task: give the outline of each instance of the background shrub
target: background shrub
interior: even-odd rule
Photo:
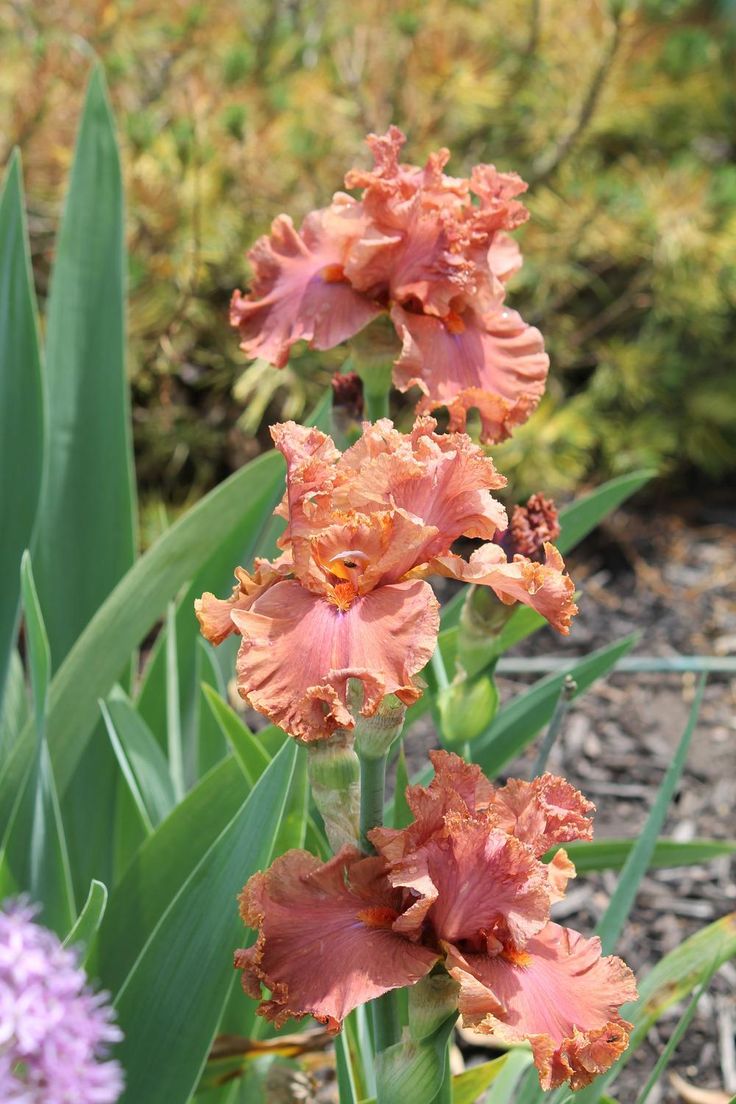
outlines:
[[[126,180],[131,306],[129,321],[136,457],[143,496],[180,505],[261,449],[268,420],[302,414],[345,354],[300,352],[281,374],[257,364],[247,368],[226,320],[229,293],[249,280],[243,252],[282,209],[298,217],[330,199],[366,133],[396,122],[407,131],[411,158],[447,143],[458,175],[480,159],[518,170],[529,180],[532,220],[521,234],[527,263],[513,290],[513,303],[545,332],[553,364],[549,393],[539,413],[497,457],[522,494],[544,470],[547,489],[566,490],[593,474],[597,478],[652,464],[684,485],[698,475],[721,480],[736,467],[736,158],[732,137],[736,19],[734,4],[667,0],[586,2],[495,0],[358,0],[348,5],[326,0],[222,0],[215,19],[192,0],[111,2],[50,0],[45,5],[7,5],[0,41],[4,62],[0,77],[1,159],[18,143],[24,148],[34,269],[43,296],[88,58],[93,50],[104,59],[121,133]]]

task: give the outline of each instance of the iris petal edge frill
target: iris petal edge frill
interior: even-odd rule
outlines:
[[[274,862],[267,872],[253,875],[240,896],[241,915],[245,923],[259,932],[253,947],[235,952],[235,966],[242,971],[242,983],[246,994],[261,1000],[261,984],[269,988],[271,996],[260,1004],[259,1013],[280,1026],[289,1018],[312,1014],[335,1033],[346,1015],[357,1006],[392,989],[409,985],[426,975],[438,959],[439,953],[412,943],[390,930],[401,896],[385,882],[383,860],[367,857],[353,848],[345,847],[325,865],[306,851],[290,851]]]
[[[460,986],[459,1009],[464,1025],[508,1043],[530,1042],[542,1089],[549,1090],[567,1081],[573,1090],[582,1089],[610,1066],[626,1047],[632,1025],[619,1016],[619,1006],[637,997],[634,975],[617,956],[601,956],[600,939],[587,939],[577,932],[551,922],[527,942],[521,954],[487,956],[463,953],[449,943],[445,945],[447,969]]]

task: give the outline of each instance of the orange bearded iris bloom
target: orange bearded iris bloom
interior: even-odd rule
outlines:
[[[522,265],[520,249],[508,234],[529,216],[516,197],[527,189],[516,173],[500,173],[491,165],[476,165],[469,179],[451,177],[442,172],[450,156],[445,148],[431,155],[423,169],[398,161],[405,137],[393,126],[385,135],[367,137],[376,164],[370,171],[351,170],[345,178],[346,187],[362,191],[360,200],[338,191],[329,207],[309,213],[299,232],[287,215],[280,215],[248,254],[255,274],[249,294],[233,293],[230,322],[239,329],[245,354],[284,367],[293,344],[304,339],[317,349],[329,349],[352,337],[383,312],[388,311],[402,348],[394,366],[394,384],[403,391],[416,384],[422,392],[418,413],[448,407],[451,429],[464,429],[469,408],[479,409],[483,442],[500,442],[529,417],[543,393],[549,364],[540,332],[504,305],[507,281]]]
[[[436,774],[429,788],[410,787],[406,794],[415,819],[406,829],[375,828],[370,834],[378,854],[371,858],[346,847],[325,865],[304,851],[291,851],[249,880],[240,898],[243,922],[259,931],[255,946],[235,953],[245,992],[261,1001],[263,984],[271,991],[258,1012],[279,1024],[291,1016],[314,1015],[335,1032],[350,1009],[391,989],[415,983],[440,961],[459,985],[458,1007],[465,1024],[507,1042],[529,1041],[544,1090],[567,1082],[577,1090],[606,1070],[627,1046],[631,1027],[619,1014],[620,1005],[637,997],[633,974],[619,958],[601,955],[600,942],[549,921],[550,906],[564,891],[564,882],[576,872],[562,849],[552,865],[539,860],[550,846],[592,836],[591,804],[565,780],[547,774],[530,783],[515,780],[496,790],[477,768],[444,751],[431,754]]]
[[[438,604],[425,577],[433,572],[490,586],[503,602],[523,601],[541,612],[560,632],[567,632],[575,608],[572,598],[574,587],[555,548],[547,544],[544,565],[516,555],[511,563],[492,537],[507,526],[504,508],[489,493],[505,483],[488,457],[463,434],[436,435],[434,419],[419,418],[410,434],[399,433],[387,419],[364,427],[363,437],[342,455],[322,432],[287,423],[272,427],[272,435],[287,464],[287,491],[277,511],[288,523],[280,542],[283,553],[273,564],[259,559],[252,575],[239,568],[232,597],[224,601],[207,592],[194,604],[203,634],[215,645],[234,631],[243,636],[237,660],[237,689],[250,704],[294,736],[307,742],[327,737],[334,729],[355,727],[347,702],[347,681],[355,678],[363,683],[362,715],[372,716],[385,696],[392,693],[409,705],[421,695],[414,678],[432,656],[439,628]],[[449,550],[460,536],[486,540],[467,562]]]

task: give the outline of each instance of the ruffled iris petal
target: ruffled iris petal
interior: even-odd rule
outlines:
[[[242,971],[242,983],[247,994],[261,1000],[263,984],[272,993],[262,1001],[258,1012],[279,1025],[289,1018],[312,1014],[335,1032],[351,1009],[390,990],[415,983],[430,970],[439,953],[413,943],[391,930],[391,924],[401,906],[400,895],[386,882],[384,862],[345,847],[325,865],[305,851],[290,851],[275,861],[268,871],[252,876],[241,895],[241,914],[246,924],[259,930],[255,946],[236,952],[235,966]]]
[[[428,584],[417,580],[382,586],[355,600],[343,611],[325,596],[311,592],[294,579],[277,583],[256,600],[248,611],[234,611],[232,617],[243,638],[237,660],[238,691],[252,706],[295,737],[309,741],[329,736],[336,728],[352,728],[355,722],[347,706],[347,684],[350,677],[362,680],[364,688],[363,715],[373,715],[385,694],[395,694],[408,704],[418,699],[420,693],[411,680],[428,662],[434,649],[438,627],[438,604]]]
[[[492,808],[495,824],[528,845],[538,857],[557,844],[593,839],[591,814],[596,807],[565,779],[546,773],[530,782],[517,779],[510,780],[494,794]]]
[[[471,555],[468,561],[453,553],[437,556],[430,565],[430,571],[475,584],[489,586],[503,603],[510,604],[518,601],[536,610],[555,628],[563,634],[569,633],[571,621],[577,610],[574,600],[575,588],[572,579],[566,573],[563,558],[554,546],[545,543],[543,564],[518,555],[509,563],[501,547],[488,542]]]
[[[508,1042],[530,1041],[542,1086],[546,1091],[567,1081],[573,1089],[582,1088],[607,1069],[627,1046],[631,1025],[619,1017],[619,1006],[636,998],[636,982],[629,968],[616,956],[601,957],[600,940],[586,938],[574,931],[549,922],[518,954],[502,955],[463,954],[455,947],[447,946],[447,965],[450,973],[460,984],[459,1008],[466,1025]]]
[[[506,512],[490,492],[504,486],[507,480],[496,471],[492,461],[465,434],[437,434],[434,418],[417,418],[411,433],[402,434],[386,419],[364,427],[363,436],[344,454],[340,467],[347,475],[342,499],[352,502],[352,509],[384,509],[391,504],[420,519],[426,525],[436,527],[436,539],[426,545],[419,562],[447,549],[460,536],[490,539],[507,524]]]
[[[371,299],[355,291],[343,276],[343,266],[350,243],[362,233],[363,223],[358,204],[346,197],[338,197],[332,208],[312,212],[298,233],[288,215],[281,215],[274,220],[270,234],[260,238],[248,255],[254,269],[254,285],[246,297],[237,290],[233,295],[230,314],[231,324],[239,330],[242,340],[241,347],[249,357],[261,357],[280,368],[287,363],[292,344],[304,339],[319,349],[332,348],[355,334],[380,313],[381,308]]]
[[[493,828],[486,817],[470,819],[454,812],[445,816],[444,827],[414,852],[409,853],[392,868],[392,884],[410,889],[416,895],[430,898],[430,908],[411,910],[396,923],[397,930],[411,931],[426,915],[438,939],[453,942],[468,941],[476,945],[522,945],[548,921],[550,903],[546,870],[525,846],[506,834]]]
[[[540,331],[525,323],[517,312],[503,308],[492,314],[480,315],[469,309],[449,319],[407,311],[397,304],[392,311],[392,318],[402,341],[402,350],[394,370],[394,382],[402,391],[417,385],[424,394],[417,408],[420,413],[445,405],[450,415],[450,430],[465,429],[468,410],[477,407],[481,420],[481,439],[487,443],[499,442],[508,437],[513,429],[527,420],[544,392],[549,363]]]

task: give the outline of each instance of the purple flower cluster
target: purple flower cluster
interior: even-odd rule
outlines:
[[[0,1100],[5,1104],[114,1104],[124,1090],[121,1065],[106,1058],[108,1047],[123,1035],[113,1022],[106,994],[92,992],[74,951],[64,949],[57,936],[34,921],[35,908],[24,901],[13,901],[0,908]]]

